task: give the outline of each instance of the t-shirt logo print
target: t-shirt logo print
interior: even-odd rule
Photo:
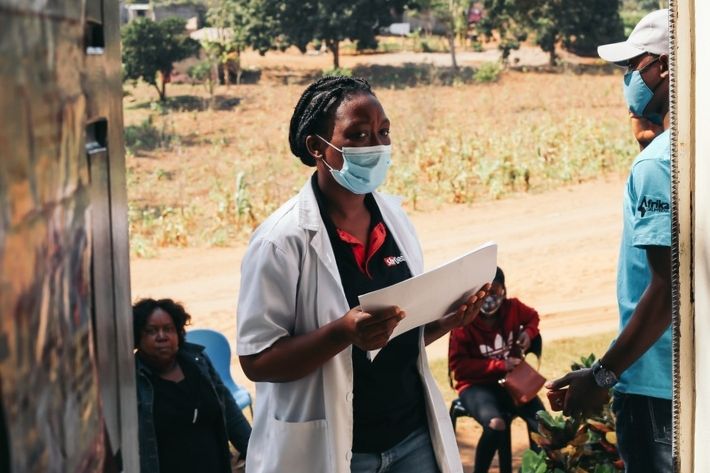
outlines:
[[[389,256],[384,258],[384,262],[386,266],[391,267],[395,266],[405,261],[405,257],[402,255],[400,256]]]
[[[501,359],[507,358],[512,346],[513,338],[513,334],[512,332],[508,334],[508,339],[507,343],[504,343],[503,338],[500,334],[496,334],[492,347],[485,344],[478,345],[481,353],[488,358]]]
[[[656,212],[657,213],[668,213],[670,210],[670,204],[659,199],[654,199],[644,196],[641,201],[637,209],[640,213],[642,218],[644,217],[646,213]]]

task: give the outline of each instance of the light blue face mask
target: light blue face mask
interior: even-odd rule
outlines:
[[[631,112],[635,115],[642,117],[651,118],[647,115],[644,115],[644,111],[653,97],[654,93],[646,84],[641,76],[641,72],[659,59],[655,59],[647,64],[640,70],[628,72],[624,75],[624,96]]]
[[[320,136],[316,135],[327,144],[343,154],[343,167],[339,170],[333,169],[323,158],[323,163],[327,166],[336,182],[346,189],[356,194],[364,194],[371,193],[381,185],[384,181],[391,162],[391,145],[382,145],[362,147],[348,147],[338,148]]]

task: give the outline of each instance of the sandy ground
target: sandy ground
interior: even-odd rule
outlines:
[[[505,269],[509,295],[517,297],[540,312],[545,340],[551,340],[573,336],[579,333],[590,334],[613,330],[616,326],[615,292],[614,281],[621,219],[620,212],[623,181],[615,177],[535,195],[517,195],[507,199],[471,205],[449,205],[411,215],[423,246],[426,268],[432,268],[489,240],[499,244],[499,265]],[[132,297],[171,297],[183,301],[193,315],[195,327],[213,328],[222,332],[234,343],[236,330],[235,312],[240,277],[239,270],[245,246],[232,248],[162,250],[157,258],[131,260]],[[430,359],[446,357],[446,338],[429,347]]]
[[[449,205],[411,215],[423,246],[426,268],[432,268],[473,248],[482,242],[493,240],[499,244],[499,265],[505,269],[509,295],[517,297],[541,313],[541,330],[546,341],[615,330],[617,323],[615,304],[615,272],[621,224],[621,199],[624,181],[615,177],[535,195],[517,195],[503,200],[470,205]],[[155,259],[135,259],[131,261],[133,297],[172,297],[186,303],[195,327],[212,328],[224,333],[234,346],[236,335],[235,315],[240,276],[239,270],[245,246],[232,248],[163,250]],[[468,471],[472,463],[473,439],[471,421],[466,419],[458,430],[462,457]],[[444,337],[427,348],[431,359],[445,358],[449,338]],[[232,367],[236,380],[253,392],[254,385],[245,378],[235,357]],[[515,430],[514,444],[517,452],[524,448],[525,435],[522,427]]]

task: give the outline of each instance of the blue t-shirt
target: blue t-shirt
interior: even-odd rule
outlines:
[[[670,134],[667,130],[652,141],[638,156],[633,163],[625,192],[623,214],[623,230],[617,276],[617,295],[620,314],[620,326],[622,330],[628,323],[641,297],[652,279],[645,248],[649,246],[671,246],[671,179],[670,156]],[[636,394],[666,399],[672,399],[671,327],[669,327],[652,347],[623,373],[615,389],[623,393]]]

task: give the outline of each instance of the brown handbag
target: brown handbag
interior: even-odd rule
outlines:
[[[532,400],[542,388],[547,379],[542,375],[523,359],[520,363],[507,373],[505,377],[499,380],[499,383],[507,390],[516,406],[520,406],[526,404]]]

